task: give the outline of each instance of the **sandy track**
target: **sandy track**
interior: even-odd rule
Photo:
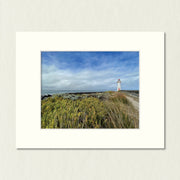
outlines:
[[[139,111],[139,104],[138,100],[134,100],[136,99],[129,96],[126,96],[129,101],[131,102],[135,109]]]

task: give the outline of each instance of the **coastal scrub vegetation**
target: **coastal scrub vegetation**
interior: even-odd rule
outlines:
[[[104,93],[97,93],[90,95],[81,94],[76,96],[60,95],[55,95],[41,100],[41,128],[45,129],[46,128],[138,128],[139,124],[139,114],[134,108],[123,93],[117,92],[113,92],[109,91]]]

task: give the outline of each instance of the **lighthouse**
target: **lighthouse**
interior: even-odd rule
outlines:
[[[120,79],[118,79],[117,84],[117,91],[120,91],[121,89],[121,83]]]

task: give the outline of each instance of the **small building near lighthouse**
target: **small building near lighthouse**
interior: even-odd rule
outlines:
[[[120,79],[118,79],[117,84],[117,91],[120,91],[121,89],[121,83]]]

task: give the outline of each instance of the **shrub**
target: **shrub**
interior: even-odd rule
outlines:
[[[136,112],[131,104],[123,93],[116,92],[112,92],[109,96],[107,93],[107,98],[103,99],[103,100],[96,97],[90,96],[86,96],[82,98],[74,100],[73,99],[65,98],[57,96],[50,97],[41,101],[41,128],[138,128],[138,120],[139,116],[137,112]]]
[[[50,97],[49,99],[44,101],[42,99],[41,116],[41,122],[42,120],[41,127],[44,128],[100,128],[104,126],[105,126],[106,113],[104,103],[97,98],[91,97],[88,98],[75,100],[58,98],[53,99],[53,101]]]

